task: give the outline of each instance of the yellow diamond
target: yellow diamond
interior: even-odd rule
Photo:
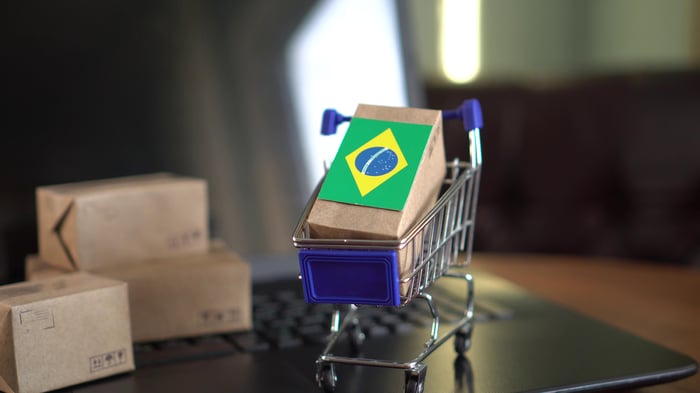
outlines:
[[[345,158],[360,193],[363,197],[375,189],[395,175],[408,165],[391,129],[387,129],[347,155]]]

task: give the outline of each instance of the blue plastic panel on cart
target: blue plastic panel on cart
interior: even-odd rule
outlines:
[[[398,306],[400,301],[397,251],[393,250],[339,250],[317,249],[302,249],[299,253],[299,259],[305,298],[308,303],[357,304],[392,306]]]

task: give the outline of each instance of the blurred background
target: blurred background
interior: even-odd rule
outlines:
[[[34,188],[44,185],[164,171],[205,178],[209,183],[212,234],[245,256],[292,254],[291,233],[327,158],[332,157],[340,139],[319,137],[321,112],[330,106],[351,115],[358,103],[447,109],[458,106],[464,98],[480,98],[484,112],[484,167],[476,234],[475,251],[558,253],[611,256],[700,266],[700,2],[689,0],[441,0],[157,1],[146,2],[69,0],[6,3],[2,55],[4,109],[0,155],[0,284],[22,280],[24,256],[37,251]],[[446,124],[448,157],[466,157],[466,141],[458,124]]]

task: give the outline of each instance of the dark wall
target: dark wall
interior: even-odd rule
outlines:
[[[477,250],[492,251],[567,253],[638,258],[666,262],[700,265],[700,128],[698,121],[700,106],[700,72],[679,72],[591,78],[543,86],[510,85],[472,86],[465,88],[428,88],[428,104],[436,108],[454,107],[466,97],[479,97],[484,111],[485,125],[483,132],[484,165],[475,239]],[[467,142],[457,139],[447,144],[449,156],[465,154],[461,147]],[[448,130],[445,135],[458,135],[460,130]]]
[[[5,6],[2,41],[3,109],[0,149],[0,283],[22,279],[24,255],[37,251],[34,191],[36,186],[164,171],[206,178],[210,184],[212,234],[222,237],[241,254],[283,250],[305,199],[297,185],[305,183],[292,130],[283,59],[285,46],[292,32],[308,12],[315,1],[290,2],[280,1],[166,1],[128,2],[104,1],[14,2]],[[262,220],[263,200],[282,212],[273,223]],[[269,173],[266,157],[276,157],[288,164],[284,173]]]

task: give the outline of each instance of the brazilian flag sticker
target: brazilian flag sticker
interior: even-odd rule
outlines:
[[[411,188],[432,130],[431,125],[384,121],[362,118],[353,118],[319,193],[319,198],[332,201],[402,211]]]

